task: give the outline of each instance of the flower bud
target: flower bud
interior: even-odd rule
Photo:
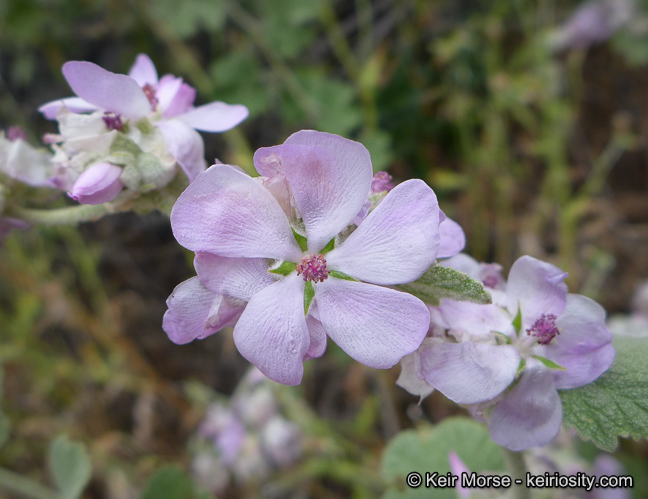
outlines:
[[[123,188],[123,184],[120,179],[122,169],[110,163],[104,162],[94,164],[81,174],[74,184],[72,191],[67,194],[75,200],[83,204],[91,204],[95,205],[104,203],[113,200]]]

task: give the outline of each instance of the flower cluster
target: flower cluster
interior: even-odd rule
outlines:
[[[462,229],[440,211],[434,192],[421,180],[409,180],[393,188],[384,173],[374,177],[368,151],[361,144],[334,135],[313,131],[301,131],[290,136],[283,145],[258,150],[253,159],[261,178],[253,178],[228,165],[216,164],[198,177],[179,198],[170,216],[174,234],[179,243],[196,253],[195,264],[197,276],[179,285],[169,298],[163,326],[172,341],[182,344],[211,334],[226,326],[234,326],[234,341],[240,353],[272,380],[291,385],[301,383],[303,361],[323,355],[328,336],[354,359],[373,368],[389,368],[419,347],[429,328],[430,312],[420,299],[390,287],[416,280],[440,257],[449,257],[460,251],[465,241]]]
[[[528,256],[520,257],[512,267],[506,283],[494,267],[479,264],[465,255],[458,255],[443,264],[461,268],[474,278],[482,280],[493,296],[493,305],[481,305],[442,299],[440,306],[431,308],[431,325],[429,333],[416,352],[404,359],[398,384],[412,393],[424,397],[436,389],[455,402],[468,406],[473,415],[479,419],[487,418],[491,437],[497,443],[515,451],[548,444],[558,433],[562,419],[562,405],[556,390],[575,388],[592,382],[610,367],[615,355],[610,331],[605,326],[605,311],[594,301],[581,295],[569,294],[563,281],[567,274],[556,267]]]
[[[298,425],[282,416],[279,404],[273,390],[273,383],[263,376],[257,369],[252,368],[238,386],[229,404],[216,402],[209,405],[205,418],[198,429],[197,440],[194,444],[194,456],[192,464],[192,471],[202,485],[214,492],[220,492],[233,480],[239,483],[248,483],[262,478],[273,470],[288,467],[298,460],[303,450],[303,435]]]

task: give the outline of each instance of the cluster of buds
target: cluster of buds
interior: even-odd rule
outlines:
[[[200,484],[214,492],[220,492],[232,482],[242,484],[260,481],[274,471],[291,466],[301,457],[303,449],[303,435],[298,425],[282,416],[280,405],[274,393],[276,384],[263,376],[256,368],[252,368],[240,383],[228,404],[215,402],[208,406],[205,417],[198,430],[196,439],[192,446],[194,452],[192,471]]]

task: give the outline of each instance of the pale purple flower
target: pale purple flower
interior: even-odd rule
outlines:
[[[462,498],[466,498],[470,497],[470,489],[463,486],[463,480],[462,475],[470,475],[470,470],[459,456],[454,451],[450,451],[448,455],[448,459],[451,471],[453,475],[459,477],[457,481],[456,488],[458,495]]]
[[[77,96],[52,101],[40,107],[39,111],[48,119],[56,119],[59,109],[63,106],[76,113],[103,111],[107,129],[121,131],[126,121],[136,121],[149,116],[163,134],[169,150],[191,181],[205,168],[203,156],[204,147],[201,137],[195,130],[210,132],[223,132],[236,126],[248,116],[248,109],[242,105],[230,105],[219,101],[196,107],[192,106],[197,92],[181,79],[169,74],[159,78],[155,67],[150,58],[144,54],[139,54],[128,75],[116,74],[106,70],[93,63],[84,61],[71,61],[64,64],[62,69],[65,79]]]
[[[120,177],[122,170],[120,167],[106,162],[101,162],[91,166],[82,173],[76,181],[69,195],[73,199],[83,204],[101,204],[113,200],[121,191],[123,187]]]
[[[6,131],[6,138],[10,141],[15,141],[19,139],[26,141],[28,140],[27,134],[23,127],[19,125],[14,125],[9,127]]]
[[[261,173],[270,165],[278,180],[291,194],[290,200],[278,200],[262,183],[227,165],[214,165],[196,179],[179,198],[171,214],[171,221],[175,237],[185,247],[196,252],[196,269],[203,286],[217,296],[227,296],[247,303],[234,329],[234,341],[240,353],[271,379],[286,384],[299,384],[303,373],[303,361],[324,354],[327,335],[357,361],[375,368],[389,368],[419,346],[428,329],[429,313],[424,303],[411,295],[387,287],[416,280],[433,264],[439,249],[439,209],[434,192],[421,180],[410,180],[394,188],[354,231],[345,231],[369,194],[373,175],[368,151],[360,144],[334,135],[312,131],[301,131],[289,137],[283,145],[256,152],[255,159],[272,157],[272,161],[256,164]],[[206,330],[178,331],[178,322],[164,325],[169,337],[187,339],[204,335]],[[204,317],[207,305],[197,305],[194,317]],[[295,233],[304,240],[305,250],[300,249]],[[172,306],[169,314],[177,315]]]
[[[511,270],[505,293],[500,296],[500,304],[482,305],[443,299],[440,307],[431,307],[432,321],[444,328],[449,336],[426,340],[414,355],[419,355],[418,370],[413,373],[456,403],[479,406],[479,413],[488,405],[493,406],[489,421],[489,431],[495,442],[513,450],[520,450],[549,443],[558,433],[562,418],[561,402],[556,390],[575,388],[592,382],[611,366],[616,350],[611,346],[612,335],[605,326],[605,312],[595,301],[580,295],[568,294],[563,280],[566,274],[556,267],[528,256],[517,259]],[[519,315],[520,331],[513,329],[513,319]],[[517,383],[509,388],[517,378]]]

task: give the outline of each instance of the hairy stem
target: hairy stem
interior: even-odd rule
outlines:
[[[531,499],[530,490],[525,486],[526,480],[527,467],[526,465],[523,452],[515,452],[503,447],[500,447],[508,471],[513,483],[512,487],[514,499]],[[515,484],[516,479],[522,480],[523,484],[519,485]]]

